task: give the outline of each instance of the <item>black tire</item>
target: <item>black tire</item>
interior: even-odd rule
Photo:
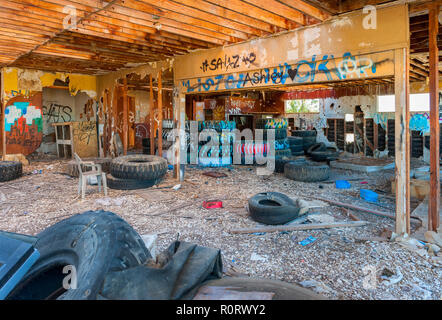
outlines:
[[[107,272],[114,272],[144,264],[151,256],[140,237],[130,225],[114,213],[103,211],[89,211],[74,216],[59,222],[37,235],[38,240],[35,245],[41,256],[13,291],[9,294],[8,299],[19,300],[40,300],[50,298],[54,299],[79,300],[92,300],[97,298]],[[62,286],[63,280],[68,274],[63,274],[62,269],[67,265],[75,266],[77,278],[77,289],[64,290]],[[72,275],[72,271],[68,272]]]
[[[3,182],[13,180],[18,178],[22,176],[22,163],[17,161],[0,161],[0,182]]]
[[[329,166],[310,162],[311,161],[292,161],[285,164],[284,175],[288,178],[292,180],[306,182],[317,182],[326,180],[329,178],[330,172]]]
[[[91,161],[95,163],[96,164],[100,164],[103,172],[108,173],[110,172],[110,164],[112,160],[111,158],[86,158],[81,160],[86,161]],[[73,177],[78,177],[79,175],[78,168],[77,164],[75,160],[71,160],[66,164],[65,171],[67,174]],[[92,168],[86,166],[82,166],[83,173],[85,171],[90,171],[91,169]]]
[[[250,198],[248,202],[249,206],[250,215],[253,220],[264,224],[273,225],[277,225],[284,224],[298,217],[300,209],[292,199],[283,194],[276,192],[268,192],[264,193],[260,193]]]
[[[134,190],[148,188],[153,186],[161,182],[162,179],[152,180],[148,180],[126,179],[122,179],[116,178],[109,174],[107,176],[107,185],[110,189],[121,190]]]
[[[292,156],[301,156],[305,155],[305,153],[302,149],[301,151],[292,151]]]
[[[145,147],[150,147],[150,138],[143,138],[142,141],[142,146]]]
[[[287,138],[287,129],[263,129],[263,140],[266,141],[267,139],[268,134],[268,130],[274,130],[274,139],[277,140],[281,140]]]
[[[326,151],[327,149],[326,145],[323,143],[316,143],[312,145],[311,145],[306,152],[307,156],[308,155],[315,151]]]
[[[291,130],[292,136],[301,137],[316,137],[317,133],[315,130],[293,130],[292,132]]]
[[[291,146],[301,146],[302,148],[303,144],[303,141],[302,137],[290,136],[287,137],[287,138],[290,145]]]
[[[299,145],[293,145],[295,146],[290,146],[290,150],[291,150],[293,154],[293,152],[297,153],[302,152],[304,155],[304,149],[302,145],[298,146]]]
[[[278,158],[289,157],[293,154],[292,153],[290,149],[284,149],[280,150],[275,150],[275,159]]]
[[[306,153],[310,147],[315,144],[316,144],[316,137],[304,137],[303,140],[303,148]]]
[[[310,157],[311,155],[312,160],[319,162],[324,161],[333,161],[338,159],[339,157],[339,151],[335,150],[337,149],[327,148],[326,151],[315,151],[311,152]]]
[[[161,157],[150,155],[139,155],[130,155],[118,157],[112,160],[110,167],[110,171],[113,176],[120,179],[148,180],[153,182],[158,181],[163,178],[167,171],[167,161]]]
[[[283,173],[284,171],[284,167],[287,162],[290,161],[288,158],[284,157],[285,158],[279,158],[279,157],[275,159],[275,172],[279,173]]]

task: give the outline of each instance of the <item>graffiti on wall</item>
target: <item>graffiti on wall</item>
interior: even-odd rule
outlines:
[[[7,152],[13,154],[19,153],[27,155],[35,151],[40,146],[43,137],[42,128],[42,111],[40,106],[31,100],[25,101],[15,101],[11,100],[9,105],[5,109],[5,133]]]
[[[92,138],[96,136],[97,132],[96,131],[96,123],[94,122],[77,122],[73,129],[73,134],[74,140],[75,140],[81,144],[89,145],[91,142]],[[95,140],[94,143],[96,143]]]
[[[389,75],[394,74],[393,54],[389,52],[380,53],[363,56],[353,56],[350,52],[346,52],[342,57],[336,58],[332,55],[324,55],[321,60],[315,55],[309,60],[302,60],[292,66],[286,63],[277,67],[239,73],[223,74],[205,78],[199,78],[188,80],[182,80],[182,85],[188,93],[193,92],[201,92],[238,89],[263,86],[302,83],[311,83],[325,81],[336,81],[360,78],[368,78],[372,76]],[[380,73],[379,67],[384,67]]]
[[[430,131],[429,119],[422,114],[414,114],[410,119],[409,126],[410,130],[417,131],[419,131],[421,135],[426,134],[424,133],[429,133]]]
[[[226,55],[223,57],[215,58],[210,61],[206,59],[201,63],[200,68],[203,72],[209,71],[224,71],[226,72],[230,70],[239,68],[245,65],[245,66],[250,67],[256,60],[256,54],[253,52],[241,55],[239,54],[235,54],[230,56]]]
[[[68,122],[72,120],[72,109],[70,106],[62,105],[55,103],[51,103],[49,107],[45,106],[43,106],[43,115],[47,123],[51,123]]]

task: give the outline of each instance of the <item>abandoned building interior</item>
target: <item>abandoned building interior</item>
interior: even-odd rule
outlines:
[[[0,37],[1,107],[0,137],[0,227],[1,231],[34,236],[47,235],[50,228],[83,212],[103,210],[121,216],[145,242],[154,260],[176,239],[221,251],[222,276],[262,278],[293,284],[326,299],[442,299],[442,263],[440,217],[441,84],[442,1],[334,0],[182,0],[164,1],[142,0],[0,0]],[[232,294],[228,297],[267,299],[274,296],[268,288],[260,295]],[[111,299],[127,298],[122,288],[118,294],[109,289],[99,294]],[[196,296],[227,294],[206,286]],[[141,291],[129,299],[147,298]]]

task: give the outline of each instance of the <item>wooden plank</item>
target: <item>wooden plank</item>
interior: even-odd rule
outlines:
[[[364,226],[369,223],[365,221],[351,221],[349,222],[323,223],[315,224],[287,225],[275,226],[253,228],[249,228],[233,229],[228,232],[235,234],[245,234],[259,232],[268,232],[291,231],[299,231],[304,230],[323,229],[335,228],[352,227],[357,227]]]
[[[374,119],[372,119],[373,125],[373,134],[374,150],[377,150],[378,148],[378,124],[375,123]]]
[[[4,101],[3,95],[3,90],[1,90],[0,94],[1,114],[1,129],[2,149],[2,159],[6,161],[6,143],[5,124],[5,107],[6,103]],[[3,72],[1,72],[0,75],[0,88],[3,88],[3,80],[4,82]]]
[[[149,111],[150,117],[149,115],[150,133],[150,151],[151,155],[155,155],[155,148],[154,129],[154,105],[153,86],[152,75],[150,74],[149,73],[150,91],[149,105],[150,109]]]
[[[399,235],[410,234],[410,171],[410,141],[409,122],[410,118],[409,107],[409,67],[408,58],[409,54],[407,49],[395,49],[395,102],[396,106],[395,117],[395,163],[396,199],[396,219],[395,232]]]
[[[331,17],[331,15],[323,10],[317,8],[311,5],[304,1],[298,0],[284,0],[284,4],[302,12],[321,21],[324,21]]]
[[[430,102],[430,185],[430,189],[428,218],[429,224],[427,230],[436,231],[439,226],[440,185],[439,176],[440,165],[439,164],[440,159],[439,146],[439,95],[438,48],[437,43],[438,25],[439,5],[432,5],[429,10],[429,65],[430,73],[429,80]]]
[[[163,135],[162,129],[163,123],[162,125],[163,118],[162,97],[162,71],[161,69],[158,73],[158,122],[159,120],[158,129],[158,149],[159,155],[161,158],[163,154],[162,149],[162,133]]]
[[[122,139],[123,141],[123,154],[125,155],[127,154],[128,142],[128,106],[127,85],[127,77],[125,76],[123,80],[123,127],[122,125],[123,135]]]

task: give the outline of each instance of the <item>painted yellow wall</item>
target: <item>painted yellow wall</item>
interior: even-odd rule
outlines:
[[[36,70],[13,68],[2,68],[3,80],[3,96],[6,101],[17,95],[29,96],[34,92],[38,92],[42,91],[43,87],[48,87],[53,86],[55,80],[58,79],[64,82],[69,76],[69,88],[70,94],[74,96],[79,92],[86,92],[92,99],[97,97],[97,76],[63,73],[57,72],[53,73]]]

